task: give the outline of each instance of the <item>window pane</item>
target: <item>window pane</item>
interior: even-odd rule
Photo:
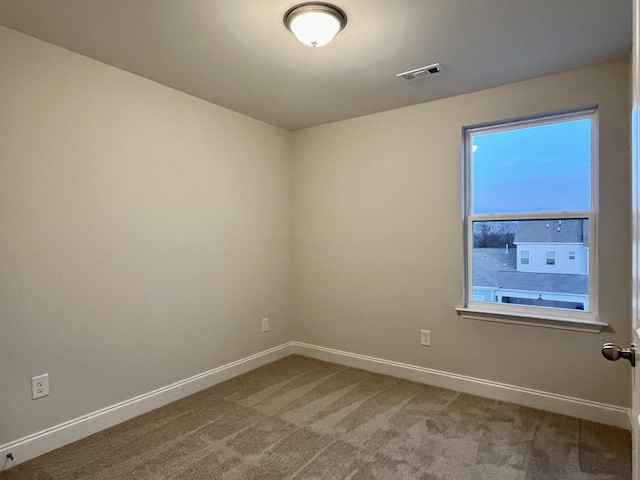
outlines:
[[[534,126],[518,128],[488,133],[475,133],[471,134],[472,214],[549,212],[591,210],[591,118]]]
[[[547,251],[546,254],[546,264],[549,265],[555,265],[555,251]]]
[[[514,304],[588,311],[589,240],[588,235],[588,218],[562,219],[503,221],[497,222],[479,221],[473,222],[472,285],[473,289],[472,300],[491,303]],[[569,251],[575,256],[570,262]]]

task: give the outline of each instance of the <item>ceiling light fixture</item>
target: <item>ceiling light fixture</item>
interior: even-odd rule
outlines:
[[[296,37],[301,42],[306,45],[313,47],[320,47],[325,45],[331,41],[337,33],[341,31],[345,26],[347,22],[346,14],[339,8],[331,4],[319,2],[307,2],[295,6],[291,8],[286,12],[283,20],[285,25]]]

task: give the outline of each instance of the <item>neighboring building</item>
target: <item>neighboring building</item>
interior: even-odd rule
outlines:
[[[508,303],[583,310],[588,310],[588,224],[586,220],[574,219],[570,220],[527,220],[518,222],[514,243],[518,248],[473,248],[473,301],[497,303]]]
[[[581,219],[571,219],[569,220],[530,220],[518,222],[514,243],[517,247],[517,270],[522,272],[555,273],[587,275],[589,260],[588,235],[588,221]]]

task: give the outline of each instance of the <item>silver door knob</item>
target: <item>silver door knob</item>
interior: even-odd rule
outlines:
[[[636,351],[634,345],[626,349],[622,349],[616,345],[609,343],[605,343],[602,347],[602,355],[607,359],[611,361],[616,361],[622,358],[629,360],[632,366],[635,367],[635,363]]]

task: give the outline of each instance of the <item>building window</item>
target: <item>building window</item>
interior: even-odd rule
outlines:
[[[554,265],[556,264],[555,259],[555,251],[546,251],[546,265]]]
[[[522,120],[464,128],[465,174],[465,301],[463,311],[518,317],[580,321],[596,324],[596,283],[591,272],[595,272],[596,258],[595,234],[597,203],[597,145],[598,131],[597,112],[595,108]],[[568,250],[571,263],[555,253]],[[585,250],[578,261],[575,252]]]

